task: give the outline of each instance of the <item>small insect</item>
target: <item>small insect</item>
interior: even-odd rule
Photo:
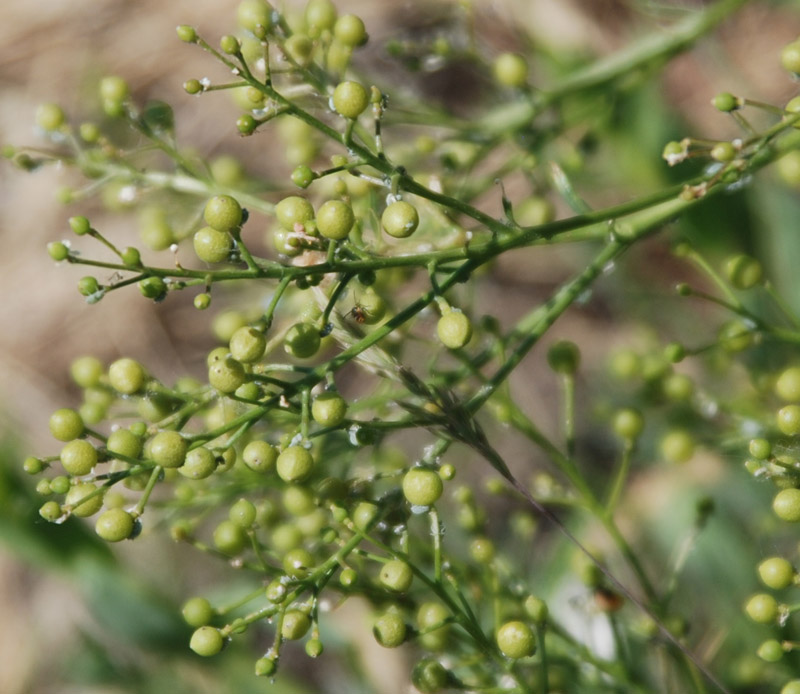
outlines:
[[[364,308],[357,303],[350,311],[347,316],[351,316],[358,324],[363,324],[367,321],[367,316],[366,312]]]

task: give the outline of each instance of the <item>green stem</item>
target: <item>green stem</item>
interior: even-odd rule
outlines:
[[[151,473],[145,488],[141,496],[132,513],[136,518],[143,514],[146,504],[156,484],[163,473],[163,468],[157,464],[153,469]]]
[[[605,505],[605,516],[612,517],[619,501],[623,490],[627,481],[631,465],[634,446],[630,440],[626,440],[623,450],[622,456],[608,494],[608,499]]]

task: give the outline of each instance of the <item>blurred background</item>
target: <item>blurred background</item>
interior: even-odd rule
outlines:
[[[221,569],[173,546],[167,538],[149,537],[119,549],[122,565],[78,522],[58,529],[38,521],[32,484],[19,473],[24,455],[49,451],[48,414],[59,407],[76,405],[77,392],[69,385],[68,366],[75,357],[91,352],[107,362],[123,354],[137,357],[166,381],[185,373],[199,375],[212,337],[188,301],[146,302],[134,291],[117,293],[89,307],[74,290],[81,268],[55,267],[44,249],[48,242],[68,237],[66,218],[83,213],[113,238],[137,238],[136,216],[107,210],[99,201],[64,205],[56,193],[78,182],[70,173],[49,166],[29,175],[0,163],[0,234],[3,240],[0,318],[0,692],[4,694],[261,691],[264,685],[251,678],[252,655],[239,649],[213,668],[202,666],[186,650],[187,634],[176,608],[191,590],[219,580]],[[96,79],[109,73],[124,76],[136,101],[159,98],[173,105],[179,141],[208,157],[235,154],[252,175],[285,176],[289,170],[270,138],[240,139],[234,125],[239,110],[225,94],[200,100],[187,96],[180,86],[187,78],[219,75],[211,59],[175,38],[175,25],[190,23],[211,40],[234,29],[235,2],[214,0],[43,0],[5,0],[0,6],[0,143],[40,145],[33,123],[37,104],[54,101],[77,118],[91,112]],[[621,202],[636,193],[651,191],[674,177],[658,156],[665,140],[686,134],[732,137],[735,125],[707,104],[721,90],[781,105],[798,91],[778,65],[779,47],[800,35],[798,3],[753,1],[699,46],[674,60],[654,84],[644,86],[619,108],[617,121],[609,124],[604,171],[594,167],[578,178],[588,199],[597,203]],[[628,0],[476,0],[478,40],[488,58],[504,50],[525,50],[531,44],[577,62],[609,53],[681,16],[656,3]],[[767,174],[755,192],[725,199],[684,222],[683,232],[727,248],[755,253],[789,288],[800,248],[796,235],[797,194]],[[597,307],[569,312],[553,335],[570,337],[587,349],[588,370],[599,367],[611,347],[640,341],[637,323],[654,309],[648,292],[614,295],[611,288],[633,278],[667,290],[676,278],[663,246],[653,242],[629,256],[625,276],[605,289]],[[401,62],[385,51],[388,40],[448,33],[460,3],[339,0],[339,10],[363,16],[372,40],[354,64],[378,84],[406,79]],[[485,282],[485,302],[515,313],[571,272],[582,260],[553,254],[534,268],[511,260]],[[412,75],[414,88],[466,116],[481,109],[483,75],[471,65],[431,67]],[[364,677],[372,691],[394,693],[406,676],[386,677],[404,656],[381,651],[379,674]],[[309,684],[282,677],[271,692],[309,691]],[[718,460],[690,471],[686,485],[712,473]],[[370,653],[375,647],[368,629],[352,652]],[[552,407],[531,405],[552,423]],[[359,667],[370,670],[371,657],[362,656]],[[683,2],[682,9],[701,8],[702,2]],[[347,618],[364,621],[355,606]],[[346,691],[360,691],[355,682]]]

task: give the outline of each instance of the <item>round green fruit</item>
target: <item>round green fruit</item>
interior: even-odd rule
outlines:
[[[800,74],[800,41],[794,41],[782,47],[781,56],[781,62],[783,67],[788,71],[796,74]]]
[[[521,87],[525,86],[528,76],[528,66],[526,61],[521,55],[512,53],[503,53],[496,58],[493,67],[494,76],[498,83],[505,86],[514,87]]]
[[[452,310],[442,315],[437,324],[437,333],[440,340],[444,345],[450,349],[458,349],[465,346],[472,337],[472,324],[469,318],[463,312]]]
[[[118,392],[127,395],[139,392],[145,384],[146,376],[144,369],[139,363],[132,359],[128,358],[122,358],[110,364],[108,373],[110,385]]]
[[[193,245],[195,253],[200,260],[207,263],[220,263],[227,260],[233,247],[233,241],[229,233],[217,230],[209,226],[201,229],[194,234],[193,241]]]
[[[241,226],[242,222],[242,208],[236,200],[229,195],[216,195],[208,201],[203,211],[203,218],[210,227],[218,231],[227,232],[233,231]]]
[[[200,627],[209,624],[214,614],[213,609],[210,603],[206,598],[200,597],[193,597],[186,601],[183,606],[181,611],[185,621],[189,626],[196,627]]]
[[[216,456],[207,448],[202,446],[194,449],[187,452],[183,465],[177,469],[181,475],[190,479],[204,479],[208,477],[216,470],[217,464]]]
[[[528,625],[520,621],[510,621],[501,626],[496,635],[496,641],[499,649],[506,656],[513,659],[523,658],[532,655],[536,649],[536,644],[534,634]]]
[[[449,681],[449,673],[437,660],[430,658],[425,658],[416,664],[412,672],[412,683],[417,690],[422,694],[436,694],[445,688]]]
[[[629,441],[637,438],[641,433],[644,427],[644,420],[641,414],[634,409],[626,408],[616,413],[612,424],[614,432],[621,438]]]
[[[264,0],[243,0],[239,5],[237,9],[237,23],[243,28],[260,37],[271,28],[273,8]]]
[[[357,16],[352,14],[348,14],[340,17],[336,20],[333,29],[334,35],[339,42],[345,46],[353,48],[364,45],[368,39],[368,35],[363,21]]]
[[[103,504],[103,497],[102,493],[98,493],[98,488],[92,483],[81,483],[71,487],[65,497],[65,506],[71,506],[73,514],[80,517],[88,517],[93,515],[99,511]]]
[[[377,642],[382,646],[386,648],[395,648],[403,644],[406,638],[407,630],[405,622],[401,616],[394,612],[387,612],[379,617],[373,624],[373,634]]]
[[[218,361],[210,365],[208,373],[208,378],[210,385],[223,393],[234,393],[246,380],[246,374],[244,368],[240,362],[231,357],[226,357],[224,360]]]
[[[312,473],[314,465],[314,460],[310,452],[301,446],[290,446],[281,452],[276,461],[276,468],[278,476],[285,481],[290,483],[301,482],[308,478]]]
[[[231,356],[238,361],[244,363],[252,363],[257,361],[263,357],[266,346],[266,339],[263,332],[252,327],[243,327],[236,330],[232,336],[229,344]]]
[[[767,662],[773,663],[781,660],[784,654],[784,650],[780,642],[775,639],[769,639],[761,644],[756,651],[759,658]]]
[[[314,211],[312,205],[304,198],[297,196],[289,196],[276,204],[274,211],[278,222],[283,229],[290,232],[295,231],[295,224],[304,225],[314,218]]]
[[[419,222],[419,216],[415,207],[406,201],[395,201],[388,205],[384,211],[381,218],[381,224],[386,233],[395,238],[405,238],[409,236],[417,229]]]
[[[225,554],[233,556],[239,554],[244,548],[247,542],[247,537],[241,526],[229,520],[225,520],[218,524],[214,530],[213,535],[213,542],[215,547]]]
[[[297,640],[303,637],[308,631],[311,625],[311,621],[309,617],[305,612],[295,609],[289,609],[284,615],[281,627],[281,635],[284,639],[291,640]]]
[[[765,586],[775,590],[779,590],[787,587],[793,584],[795,576],[795,570],[789,561],[781,557],[771,557],[761,562],[758,566],[758,574],[760,579]]]
[[[791,402],[795,403],[800,402],[800,367],[795,366],[785,369],[779,376],[775,384],[775,391],[779,398],[787,402]]]
[[[257,440],[251,442],[246,445],[243,451],[242,456],[245,465],[255,472],[266,472],[274,467],[278,456],[278,450],[265,441],[261,440]]]
[[[135,521],[132,515],[121,508],[113,508],[105,511],[98,517],[95,526],[95,530],[98,536],[107,541],[112,542],[118,542],[130,537],[134,529]]]
[[[320,348],[321,340],[319,329],[310,323],[305,322],[301,322],[293,325],[286,334],[284,344],[285,351],[296,358],[308,358],[314,355]]]
[[[783,520],[789,522],[800,522],[800,489],[789,488],[781,490],[777,493],[773,500],[772,507],[776,515]]]
[[[406,592],[411,585],[413,578],[413,572],[409,564],[401,560],[390,560],[384,564],[380,572],[379,577],[380,583],[385,587],[393,592],[402,593]]]
[[[63,467],[68,474],[78,477],[89,474],[98,461],[98,455],[96,450],[87,440],[79,439],[68,443],[61,449],[60,458]]]
[[[117,429],[110,434],[106,443],[106,447],[109,453],[136,459],[141,455],[143,448],[143,442],[141,438],[128,429]]]
[[[367,91],[360,83],[352,81],[346,81],[338,84],[334,90],[332,101],[333,106],[337,113],[348,119],[356,119],[367,107],[369,103],[369,95]]]
[[[665,460],[672,463],[682,463],[686,462],[693,456],[695,444],[692,436],[687,432],[683,430],[674,430],[665,435],[660,442],[660,450]]]
[[[763,268],[760,262],[756,259],[750,256],[743,254],[739,254],[728,259],[725,265],[725,274],[732,285],[736,288],[742,290],[750,289],[760,283],[763,277]]]
[[[177,468],[183,465],[185,460],[188,447],[188,442],[178,431],[162,431],[155,435],[149,443],[149,450],[150,456],[155,463],[166,468]]]
[[[557,373],[567,375],[574,374],[578,369],[580,362],[580,351],[576,344],[567,340],[560,340],[552,345],[548,351],[547,356],[548,363],[551,369]]]
[[[346,417],[347,411],[347,402],[338,393],[332,392],[327,392],[320,395],[314,399],[311,409],[312,419],[323,427],[335,427],[342,423]]]
[[[403,493],[408,502],[414,506],[429,506],[435,503],[440,497],[443,491],[443,483],[441,477],[433,470],[420,467],[416,467],[408,471],[404,477],[402,483]]]
[[[301,547],[297,547],[286,552],[283,559],[283,567],[288,576],[294,579],[302,579],[308,576],[314,566],[313,556],[308,551]]]
[[[784,407],[779,410],[777,414],[777,427],[782,433],[788,436],[792,436],[800,434],[800,405],[791,404]]]
[[[779,614],[779,606],[777,602],[771,595],[765,594],[756,594],[749,599],[745,606],[745,611],[752,620],[759,623],[770,623],[775,622]]]
[[[352,209],[347,203],[336,200],[329,200],[322,205],[319,209],[316,216],[316,225],[318,230],[323,237],[334,240],[341,240],[346,238],[353,226],[355,219]]]
[[[224,638],[218,629],[210,626],[201,626],[193,633],[189,644],[191,649],[200,656],[209,657],[215,655],[221,651],[224,645]]]
[[[78,412],[72,409],[66,408],[57,409],[50,417],[49,422],[50,431],[54,438],[60,441],[70,441],[79,437],[84,433],[85,427],[82,419]]]

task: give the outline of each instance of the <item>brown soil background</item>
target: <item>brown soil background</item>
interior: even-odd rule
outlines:
[[[192,370],[178,347],[205,327],[192,327],[191,312],[177,300],[155,308],[134,291],[117,293],[94,306],[86,306],[73,287],[82,273],[79,268],[54,268],[44,249],[47,242],[67,237],[66,217],[81,211],[56,203],[53,192],[68,181],[61,172],[50,169],[26,175],[0,162],[0,236],[2,243],[0,282],[0,424],[29,450],[47,447],[47,416],[54,408],[76,402],[65,373],[69,362],[78,354],[93,353],[108,361],[123,353],[136,355],[159,375]],[[204,154],[247,153],[255,159],[269,158],[268,141],[245,147],[232,128],[235,110],[225,99],[188,99],[179,85],[210,65],[209,60],[175,39],[174,26],[189,22],[210,38],[233,29],[234,3],[215,0],[43,0],[6,0],[0,4],[0,142],[37,144],[32,120],[37,103],[59,101],[69,113],[79,111],[87,83],[103,74],[120,74],[130,81],[135,98],[163,98],[174,105],[180,141],[194,143]],[[779,48],[800,32],[798,13],[755,2],[725,27],[714,41],[674,61],[667,74],[670,97],[698,133],[720,131],[720,121],[706,103],[720,88],[781,104],[793,91],[776,65]],[[34,573],[4,553],[0,545],[0,690],[5,694],[73,691],[55,679],[42,685],[36,671],[44,654],[52,652],[86,618],[67,584]],[[482,15],[481,32],[492,52],[514,44],[514,25],[533,26],[535,35],[564,44],[587,46],[601,54],[612,50],[625,41],[628,11],[624,3],[611,0],[499,0],[475,3]],[[362,14],[376,43],[426,12],[413,2],[340,1],[339,10]],[[114,235],[135,235],[135,222],[117,217],[91,217]],[[575,337],[598,326],[582,318],[567,318],[562,331]],[[260,161],[246,162],[257,171]]]

